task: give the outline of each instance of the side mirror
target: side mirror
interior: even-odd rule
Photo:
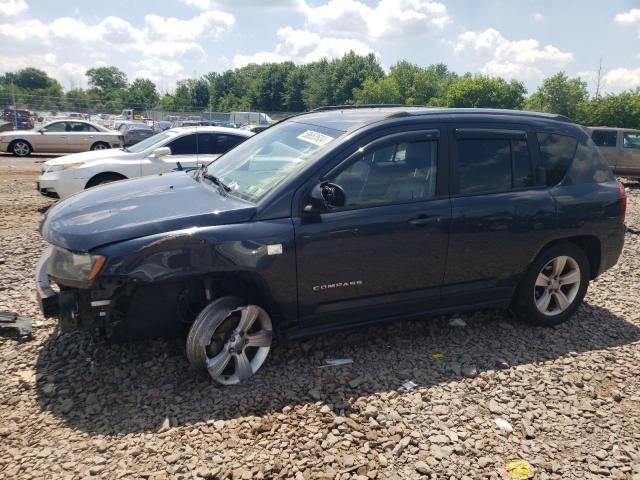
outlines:
[[[341,207],[346,204],[346,196],[344,190],[338,185],[330,182],[326,182],[317,185],[313,188],[309,196],[309,203],[304,207],[303,211],[308,214],[317,214],[331,210],[332,208]]]
[[[40,129],[39,132],[40,134],[44,134],[46,131],[46,129],[44,128]]]
[[[160,158],[165,156],[169,156],[173,153],[172,152],[170,147],[161,147],[154,150],[151,155],[155,158]]]

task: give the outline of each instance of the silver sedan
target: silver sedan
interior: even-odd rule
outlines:
[[[41,153],[73,153],[94,150],[123,147],[124,139],[120,133],[90,122],[78,120],[63,120],[50,123],[40,128],[31,130],[0,132],[0,152],[8,152],[21,157],[27,156],[34,152]]]

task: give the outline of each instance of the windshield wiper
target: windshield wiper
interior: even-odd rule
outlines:
[[[213,175],[206,173],[206,171],[201,170],[201,177],[206,179],[210,181],[219,187],[221,192],[222,193],[226,196],[229,191],[233,190],[223,182],[217,177]]]

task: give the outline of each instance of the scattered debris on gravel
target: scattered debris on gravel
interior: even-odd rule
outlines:
[[[42,318],[34,298],[33,270],[44,245],[36,230],[40,219],[50,202],[37,194],[33,184],[36,172],[9,171],[0,175],[0,308],[34,319],[33,341],[0,338],[0,479],[49,478],[100,478],[315,479],[391,479],[422,478],[455,479],[504,478],[510,471],[533,472],[534,479],[640,479],[640,240],[637,233],[628,233],[621,263],[591,285],[586,302],[570,322],[552,329],[529,327],[503,312],[485,312],[423,321],[405,322],[274,347],[265,366],[243,386],[219,387],[206,377],[189,370],[182,340],[168,340],[111,346],[79,333],[59,335],[53,321]],[[628,225],[640,231],[640,184],[629,182]],[[327,359],[352,359],[324,368]]]

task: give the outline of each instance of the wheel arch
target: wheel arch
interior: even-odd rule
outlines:
[[[35,151],[33,147],[33,144],[27,140],[23,138],[16,138],[10,142],[7,149],[7,153],[11,153],[13,145],[17,142],[22,141],[28,144],[33,154]]]
[[[120,172],[108,171],[104,171],[106,172],[101,172],[94,175],[87,181],[84,188],[89,188],[98,184],[102,179],[109,178],[113,178],[118,177],[117,180],[125,180],[129,178]]]
[[[102,140],[98,140],[94,142],[93,142],[90,148],[90,150],[94,150],[93,149],[96,145],[101,144],[107,145],[108,148],[111,148],[111,146],[109,143],[109,142]]]
[[[590,271],[590,281],[596,278],[600,270],[602,250],[601,243],[597,236],[591,235],[576,235],[552,240],[539,249],[535,256],[531,259],[531,263],[546,249],[558,244],[567,243],[571,243],[579,247],[584,250],[589,261]]]

